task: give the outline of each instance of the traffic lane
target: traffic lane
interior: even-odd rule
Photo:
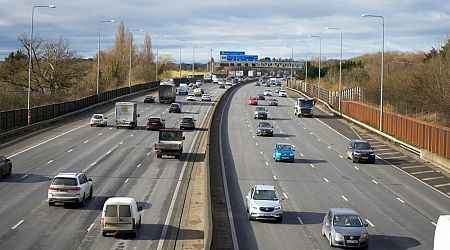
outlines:
[[[240,248],[245,249],[289,249],[301,247],[309,248],[307,243],[307,238],[299,239],[299,235],[294,231],[296,219],[288,215],[282,224],[261,222],[255,221],[249,223],[246,212],[245,197],[252,186],[256,184],[268,184],[277,185],[270,170],[261,158],[256,146],[253,143],[253,135],[246,124],[248,122],[242,122],[242,108],[247,99],[240,99],[241,103],[237,107],[233,106],[234,101],[239,100],[234,97],[229,110],[230,116],[225,115],[224,119],[230,119],[226,122],[229,129],[222,128],[222,135],[225,164],[227,167],[227,172],[228,184],[230,190],[230,197],[232,205],[234,219]],[[234,132],[227,137],[227,130]],[[286,206],[286,213],[290,213],[288,208]],[[254,235],[257,237],[252,241]],[[231,148],[233,152],[231,155]]]

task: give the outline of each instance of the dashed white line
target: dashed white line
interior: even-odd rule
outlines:
[[[129,178],[127,178],[124,183],[127,183],[129,180]]]
[[[14,230],[24,222],[24,220],[20,220],[17,224],[12,227],[11,230]]]
[[[89,232],[92,228],[94,225],[94,223],[93,223],[88,227],[87,231]]]
[[[319,138],[316,140],[321,141]]]
[[[46,163],[49,164],[53,162],[55,160],[51,160]]]
[[[73,149],[69,149],[67,152],[69,153],[73,151]]]
[[[102,133],[99,133],[98,136],[102,135]]]
[[[252,137],[255,138],[254,134]]]
[[[365,220],[371,227],[375,227],[375,226],[370,220],[366,219]]]
[[[437,225],[435,222],[431,221],[431,224],[435,226]]]
[[[313,168],[314,168],[316,167],[312,164],[309,165]]]
[[[353,167],[357,170],[358,170],[360,169],[356,166]]]
[[[86,140],[82,143],[86,143],[90,141],[89,140]]]
[[[148,156],[152,153],[150,152],[148,152],[147,155]]]
[[[114,128],[111,127],[108,129],[112,130]]]
[[[288,137],[284,138],[287,140],[288,140]]]
[[[304,223],[299,215],[298,217],[297,215],[297,220],[298,218],[299,223],[303,225]]]
[[[288,197],[286,193],[283,193],[284,196],[287,200],[288,198]]]
[[[267,162],[264,163],[268,166],[269,166],[269,163]]]
[[[372,180],[373,183],[377,184],[379,183],[375,180]]]
[[[121,145],[125,142],[122,141],[118,144]]]
[[[338,156],[341,158],[343,158],[343,156],[341,155]]]
[[[329,183],[329,180],[328,179],[324,177],[323,179],[328,183]]]
[[[331,146],[327,146],[328,149],[331,149]]]
[[[312,135],[312,132],[308,133],[311,135]]]
[[[420,179],[424,181],[439,179],[445,178],[445,176],[439,176],[435,177],[431,177]]]
[[[303,157],[304,156],[301,152],[300,155],[301,156]]]
[[[273,176],[274,180],[277,180],[277,177],[275,176]]]
[[[131,134],[130,137],[133,137],[134,135],[135,134]]]
[[[256,144],[257,147],[258,145],[258,143],[254,143]]]
[[[140,164],[138,164],[137,167],[138,168],[142,165]]]
[[[30,175],[27,174],[25,175],[20,178],[21,180],[24,179]]]
[[[260,151],[260,154],[263,155],[263,153],[264,152]]]
[[[397,197],[396,199],[402,203],[405,203],[403,200]]]
[[[348,200],[345,196],[341,195],[341,198],[345,200],[345,201],[349,201]]]

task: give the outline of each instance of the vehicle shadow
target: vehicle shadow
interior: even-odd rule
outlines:
[[[281,121],[286,120],[293,120],[290,118],[282,118],[274,117],[270,117],[269,120]]]
[[[181,157],[182,162],[183,161],[192,162],[203,162],[206,156],[206,154],[204,153],[183,153]]]
[[[278,134],[274,133],[273,136],[274,137],[297,137],[295,135],[285,134]]]
[[[288,211],[284,210],[283,213],[283,220],[281,223],[274,220],[258,220],[257,222],[265,223],[284,224],[295,225],[299,225],[299,223],[306,225],[321,224],[325,215],[325,213],[312,212],[304,212]]]
[[[56,208],[57,206],[63,207],[66,209],[86,210],[97,211],[101,211],[103,208],[104,203],[111,197],[107,196],[96,196],[95,193],[95,189],[94,192],[94,196],[90,199],[86,200],[86,205],[83,207],[76,203],[69,203],[63,204],[59,203],[55,203]],[[151,204],[147,202],[143,202],[137,201],[138,206],[142,206],[142,209],[145,210],[151,208]]]
[[[294,162],[296,163],[313,164],[324,163],[328,162],[326,160],[310,159],[300,158],[296,158],[295,157]]]
[[[135,240],[161,240],[159,239],[172,240],[185,240],[204,239],[204,231],[202,230],[180,229],[169,225],[167,228],[167,233],[165,238],[161,238],[161,233],[165,225],[159,224],[141,224],[137,237],[133,237],[129,234],[111,234],[110,237],[114,237],[118,239]]]
[[[2,182],[11,183],[33,183],[46,182],[51,181],[53,177],[46,176],[35,174],[15,174],[14,172],[9,176],[3,176]],[[13,167],[13,171],[14,171],[14,168]]]
[[[370,234],[369,239],[369,248],[367,249],[393,249],[404,250],[419,246],[421,245],[421,242],[420,242],[413,238],[409,237],[396,236],[386,235],[376,235]]]

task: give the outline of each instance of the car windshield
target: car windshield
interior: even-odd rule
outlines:
[[[367,150],[371,149],[371,147],[369,143],[365,142],[355,142],[354,147],[355,149],[360,150]]]
[[[263,107],[256,107],[256,111],[265,111],[265,108]]]
[[[172,107],[179,107],[179,104],[172,103],[171,106]]]
[[[256,100],[256,97],[250,97],[250,100]]]
[[[278,200],[277,194],[276,194],[275,190],[256,190],[253,196],[253,199],[256,200],[274,200],[274,201]]]
[[[357,215],[335,215],[333,219],[333,224],[334,226],[345,227],[362,227],[363,225],[363,224],[360,217]]]
[[[292,147],[289,145],[278,145],[277,148],[278,150],[287,151],[292,151]]]
[[[271,124],[269,123],[261,123],[260,122],[259,127],[266,128],[271,128]]]
[[[183,117],[182,122],[186,123],[187,122],[191,122],[194,120],[191,118],[184,118]]]
[[[312,107],[314,105],[314,101],[312,100],[301,100],[300,102],[300,106],[305,107]]]
[[[152,122],[159,122],[160,120],[160,118],[149,118],[149,121]]]
[[[102,119],[102,115],[93,115],[93,118],[96,119]]]
[[[73,186],[77,186],[77,182],[76,178],[68,178],[58,177],[53,180],[52,185],[58,185]]]

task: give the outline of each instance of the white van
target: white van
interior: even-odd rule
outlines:
[[[188,93],[188,86],[187,84],[183,84],[183,83],[179,85],[178,90],[178,94],[181,95],[187,95]]]
[[[131,233],[133,237],[137,237],[138,230],[141,224],[141,216],[140,211],[142,211],[142,207],[138,206],[134,198],[126,197],[114,197],[108,199],[105,203],[102,210],[101,219],[101,226],[102,236],[105,236],[109,233]]]
[[[449,239],[450,231],[450,215],[440,215],[440,216],[436,225],[435,233],[434,238],[434,250],[440,250],[449,249],[450,243],[450,237]]]

